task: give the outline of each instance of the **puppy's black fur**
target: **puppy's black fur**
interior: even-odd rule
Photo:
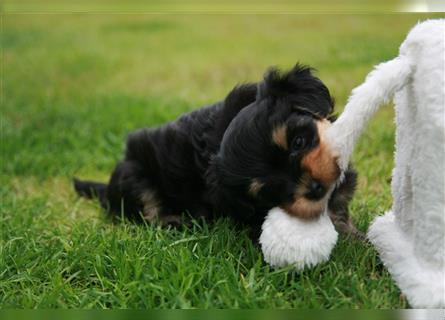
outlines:
[[[328,200],[334,222],[349,223],[347,206],[355,189],[356,173],[351,169],[345,173],[345,178],[340,185],[335,186],[340,173],[336,171],[335,158],[328,153],[328,146],[324,146],[321,128],[332,118],[333,101],[326,86],[313,75],[310,68],[297,65],[291,71],[282,74],[275,68],[268,72],[261,83],[236,86],[223,101],[186,114],[174,121],[153,129],[144,128],[130,134],[127,141],[125,156],[115,169],[108,184],[75,180],[75,189],[81,195],[88,197],[97,196],[104,208],[114,215],[123,215],[134,220],[144,219],[169,224],[178,224],[182,213],[187,211],[190,215],[207,217],[230,216],[236,221],[249,225],[254,229],[261,225],[267,212],[273,207],[280,206],[292,214],[310,219],[322,213],[317,209]],[[335,187],[330,198],[329,193]]]

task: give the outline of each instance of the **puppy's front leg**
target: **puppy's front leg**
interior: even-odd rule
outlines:
[[[366,240],[365,234],[358,230],[350,217],[349,213],[348,206],[354,194],[357,182],[357,173],[350,165],[347,171],[345,171],[344,179],[340,185],[336,187],[336,188],[332,194],[328,204],[329,212],[330,217],[337,231],[363,241]]]

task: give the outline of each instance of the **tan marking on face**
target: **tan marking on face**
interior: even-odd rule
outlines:
[[[289,204],[284,205],[283,208],[288,214],[304,219],[313,219],[319,217],[328,205],[329,192],[326,193],[326,196],[319,200],[311,200],[306,198],[305,195],[309,191],[308,187],[313,180],[317,180],[327,188],[332,188],[340,173],[337,163],[337,156],[331,150],[329,146],[325,141],[326,129],[331,125],[329,121],[325,120],[317,121],[317,128],[319,139],[319,145],[303,157],[301,164],[305,172],[299,182],[298,187],[294,194],[294,200]]]
[[[159,199],[157,197],[155,192],[151,190],[147,190],[142,193],[142,194],[140,198],[143,204],[143,212],[142,212],[144,219],[150,222],[158,221],[160,213],[161,209],[161,203]]]
[[[286,133],[287,129],[286,125],[284,124],[282,124],[277,127],[274,128],[272,132],[272,140],[276,145],[285,150],[288,150],[287,135]]]
[[[330,147],[326,142],[325,133],[326,135],[326,129],[332,124],[326,120],[322,120],[317,122],[317,127],[319,139],[319,145],[303,157],[302,164],[303,169],[314,179],[319,181],[327,187],[334,183],[339,176],[340,172],[337,163],[337,156],[331,151]]]
[[[264,185],[265,184],[261,182],[257,179],[253,179],[250,185],[249,184],[248,192],[251,196],[255,197],[259,194],[258,193]]]
[[[319,139],[319,145],[305,155],[301,161],[301,165],[305,172],[299,182],[294,194],[294,198],[292,202],[281,206],[288,214],[307,220],[314,219],[320,216],[328,205],[329,191],[322,199],[314,201],[306,198],[305,195],[309,191],[308,186],[312,180],[317,180],[327,188],[332,188],[340,173],[337,163],[337,156],[331,150],[326,141],[325,135],[327,128],[332,124],[326,120],[317,121],[317,128]],[[277,129],[277,137],[279,132]],[[285,138],[285,130],[284,135]]]

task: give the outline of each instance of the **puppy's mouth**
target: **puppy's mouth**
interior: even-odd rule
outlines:
[[[312,180],[306,188],[308,190],[304,195],[305,198],[312,201],[319,201],[324,198],[328,190],[328,188],[322,184],[322,183],[317,180]]]
[[[282,207],[286,212],[293,216],[308,220],[317,218],[325,211],[328,203],[329,197],[335,185],[327,186],[322,184],[316,180],[309,179],[310,181],[302,184],[297,189],[294,194],[293,202],[283,205]]]

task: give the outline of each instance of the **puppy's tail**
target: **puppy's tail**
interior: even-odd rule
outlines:
[[[97,198],[102,206],[102,207],[106,208],[106,192],[107,184],[97,182],[89,181],[82,181],[74,177],[73,182],[74,188],[78,195],[90,199]]]

